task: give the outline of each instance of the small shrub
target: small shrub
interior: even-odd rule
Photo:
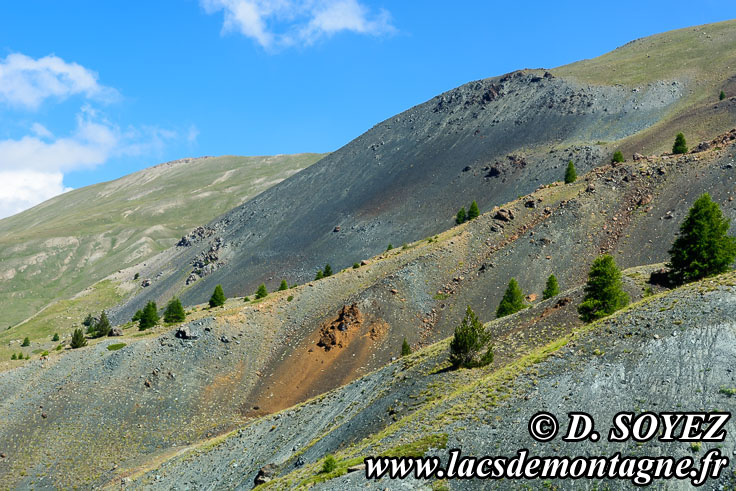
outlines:
[[[90,328],[94,325],[95,320],[91,313],[88,313],[88,314],[82,323],[85,327]]]
[[[82,330],[78,328],[73,333],[71,342],[70,347],[73,349],[81,348],[87,345],[87,341]]]
[[[723,394],[729,397],[733,397],[736,393],[736,388],[730,388],[723,386],[719,388],[719,393]]]
[[[30,341],[29,337],[25,337],[21,345],[21,347],[26,347],[30,346]]]
[[[110,351],[116,351],[121,349],[126,346],[126,343],[115,343],[117,344],[112,344],[107,346],[107,350]]]
[[[255,298],[257,299],[261,299],[267,297],[268,293],[265,284],[261,284],[258,288],[255,294]]]
[[[390,242],[387,247],[386,251],[389,251],[393,249],[393,246]]]
[[[359,269],[360,267],[360,263],[356,262],[352,265],[353,269]]]
[[[287,301],[290,302],[295,298],[293,297],[295,296],[291,295],[287,297]]]
[[[61,351],[63,348],[63,344],[59,344],[55,349],[57,351]]]
[[[577,178],[576,170],[574,164],[572,160],[569,160],[567,168],[565,173],[564,180],[565,184],[570,184],[575,182]]]
[[[338,464],[336,459],[331,453],[325,457],[320,473],[328,473],[332,472],[336,469]]]
[[[687,153],[688,149],[686,142],[685,137],[683,133],[678,133],[674,142],[672,152],[674,154],[683,154]]]
[[[282,280],[278,289],[278,291],[284,291],[288,289],[288,285],[285,279],[282,279]]]
[[[406,356],[412,353],[411,348],[409,344],[406,339],[405,337],[402,344],[401,353],[401,357]]]
[[[249,302],[250,300],[251,299],[247,296],[244,297],[244,302]]]
[[[135,273],[134,278],[134,280],[138,280],[140,276],[140,274],[139,273]]]
[[[651,296],[655,294],[654,293],[653,290],[651,286],[647,286],[644,290],[643,293],[643,297],[646,298]]]
[[[55,341],[59,341],[60,338],[58,333],[55,333],[52,338],[52,341],[57,342]]]
[[[43,351],[41,354],[42,358],[44,356],[48,356],[49,354],[49,352],[47,351]]]
[[[322,269],[318,270],[315,276],[315,280],[318,280],[323,279],[324,275],[323,271],[321,270]]]
[[[726,96],[724,91],[722,90],[721,89],[719,96],[719,100],[724,100]]]
[[[696,453],[700,451],[702,446],[702,442],[691,442],[690,444],[690,448],[693,453]]]
[[[623,163],[625,160],[623,155],[621,151],[617,151],[613,154],[612,161],[612,162],[617,163]]]
[[[11,360],[17,360],[17,355],[16,353],[12,353],[11,358]]]
[[[209,301],[210,308],[212,308],[224,305],[226,298],[222,286],[218,284],[215,288],[213,293]]]

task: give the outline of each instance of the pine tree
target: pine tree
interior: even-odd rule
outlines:
[[[491,335],[487,333],[483,325],[478,319],[472,309],[468,306],[466,313],[460,325],[455,328],[454,335],[450,345],[450,362],[454,368],[482,366],[489,364],[493,361],[493,348],[490,343],[491,339]]]
[[[456,217],[456,222],[457,224],[461,224],[465,222],[467,218],[465,208],[463,207],[457,212]]]
[[[724,100],[726,96],[724,91],[722,90],[721,89],[719,96],[719,100]]]
[[[87,345],[87,341],[81,329],[75,329],[71,341],[70,346],[73,350]]]
[[[411,354],[411,348],[409,344],[406,339],[405,337],[402,344],[401,353],[401,357]]]
[[[107,316],[105,311],[103,310],[98,321],[95,324],[95,337],[103,337],[109,335],[111,328],[111,324]]]
[[[328,277],[332,275],[333,273],[331,267],[328,262],[325,266],[323,274],[324,274],[324,277]]]
[[[393,246],[390,242],[387,247],[386,251],[389,251],[393,249]]]
[[[622,276],[611,255],[602,255],[594,260],[589,272],[587,284],[584,288],[585,295],[582,302],[577,309],[582,321],[589,322],[607,316],[624,307],[629,303],[629,297],[623,289],[621,280]]]
[[[623,163],[625,160],[623,155],[621,151],[617,151],[613,154],[612,161],[612,162],[617,163]]]
[[[89,328],[93,326],[95,322],[95,320],[91,313],[88,313],[88,314],[82,323],[85,327]]]
[[[29,337],[25,337],[21,345],[21,347],[26,347],[30,346],[30,341]]]
[[[680,232],[670,251],[670,261],[668,265],[671,270],[671,278],[678,283],[695,281],[702,278],[719,274],[728,270],[736,258],[736,238],[728,235],[730,220],[724,217],[718,204],[713,201],[707,192],[696,200],[680,227]]]
[[[496,316],[499,318],[515,313],[525,308],[523,293],[516,280],[512,278],[509,283],[502,299],[497,309]]]
[[[315,280],[318,280],[323,279],[324,275],[322,270],[320,268],[315,275]]]
[[[281,282],[278,290],[280,291],[284,291],[288,289],[288,285],[286,281],[287,280],[282,280]]]
[[[177,297],[173,297],[168,303],[164,313],[164,322],[171,324],[175,323],[182,322],[186,319],[186,314],[183,306],[180,301]]]
[[[467,220],[469,221],[474,219],[478,217],[480,214],[478,206],[475,200],[471,203],[469,210],[468,209]]]
[[[688,149],[686,142],[685,137],[683,133],[678,133],[676,136],[675,142],[673,146],[672,153],[675,154],[683,154],[687,153]]]
[[[223,291],[222,287],[219,283],[215,288],[213,293],[209,301],[209,306],[212,308],[224,305],[226,298]]]
[[[58,333],[55,333],[52,338],[52,341],[56,342],[59,341],[60,338]]]
[[[142,309],[138,309],[131,319],[132,323],[133,321],[134,323],[139,321],[143,315],[143,311]]]
[[[548,278],[546,284],[545,290],[543,292],[543,299],[545,300],[553,297],[559,294],[559,288],[557,280],[554,274],[551,274]]]
[[[260,299],[265,298],[268,294],[265,284],[261,284],[258,288],[255,294],[255,299]]]
[[[17,356],[16,353],[13,353],[11,356],[11,360],[17,360]]]
[[[572,160],[569,160],[567,168],[565,173],[564,180],[565,184],[570,184],[575,182],[577,178],[576,170],[574,164]]]
[[[144,308],[140,317],[139,322],[139,330],[142,331],[155,326],[160,320],[157,307],[155,302],[149,301]]]

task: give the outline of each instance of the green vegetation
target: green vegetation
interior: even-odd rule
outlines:
[[[621,280],[622,276],[612,256],[604,255],[595,259],[589,272],[587,284],[584,288],[585,295],[577,310],[583,322],[589,322],[607,316],[629,304],[629,297],[623,289]]]
[[[70,345],[71,349],[75,349],[83,347],[87,345],[87,341],[81,329],[75,329],[74,334],[73,332],[72,339]]]
[[[457,212],[455,220],[457,224],[460,224],[464,223],[467,219],[466,209],[463,207]]]
[[[224,305],[226,298],[222,287],[219,283],[215,288],[213,293],[209,301],[209,306],[212,308]]]
[[[322,270],[320,268],[315,275],[315,280],[320,280],[324,278],[324,274]]]
[[[333,472],[337,467],[337,461],[332,454],[328,454],[325,458],[320,472],[324,474]]]
[[[121,349],[126,346],[126,343],[114,343],[116,344],[111,344],[107,346],[107,350],[110,351],[116,351]]]
[[[360,263],[356,262],[352,265],[353,269],[359,269],[360,267]]]
[[[325,265],[323,272],[324,277],[328,277],[332,275],[333,274],[331,266],[330,267],[329,263]]]
[[[288,289],[288,285],[285,279],[282,279],[282,280],[278,289],[278,291],[284,291]]]
[[[26,347],[30,346],[30,341],[29,337],[25,337],[21,345],[21,347]]]
[[[469,208],[467,216],[467,220],[469,221],[474,219],[478,217],[480,214],[478,206],[475,200],[473,200]]]
[[[390,242],[387,247],[386,251],[389,251],[393,249],[393,246]]]
[[[409,344],[406,339],[405,337],[403,340],[401,351],[401,357],[406,356],[412,353],[411,348]]]
[[[719,393],[723,394],[729,397],[733,397],[736,393],[736,388],[731,388],[723,386],[719,388]]]
[[[10,359],[13,360],[17,360],[17,355],[14,351],[14,354],[13,352]]]
[[[173,297],[168,303],[164,313],[164,322],[168,324],[172,324],[182,322],[185,320],[186,316],[183,306],[180,301],[177,297]]]
[[[623,163],[625,160],[623,155],[621,151],[617,151],[613,154],[612,161],[614,163]]]
[[[545,290],[543,292],[543,299],[545,300],[553,297],[559,294],[559,288],[557,280],[554,274],[551,274],[548,278],[546,284]]]
[[[82,323],[83,326],[87,327],[87,331],[88,333],[92,331],[94,327],[95,321],[95,319],[91,313],[88,313]]]
[[[108,336],[110,332],[112,327],[110,322],[107,316],[105,311],[103,310],[100,315],[100,317],[93,325],[91,334],[93,338],[97,338],[101,337]]]
[[[287,301],[290,302],[294,299],[294,296],[293,295],[289,295],[287,298]]]
[[[671,270],[672,280],[677,283],[689,282],[726,272],[736,258],[736,238],[727,235],[730,225],[730,220],[724,217],[719,205],[712,200],[709,194],[705,193],[696,200],[680,227],[680,232],[670,251],[670,261],[668,265]]]
[[[138,322],[139,322],[139,330],[143,331],[149,328],[153,327],[158,324],[159,320],[160,320],[156,303],[152,301],[149,301],[141,312]]]
[[[724,100],[726,96],[724,91],[722,90],[721,89],[719,96],[719,100]]]
[[[513,314],[525,308],[524,297],[523,293],[516,280],[512,278],[509,283],[502,299],[497,309],[496,316],[499,318]]]
[[[265,285],[266,284],[261,284],[255,293],[255,298],[258,299],[262,299],[268,296],[268,291]]]
[[[565,173],[564,180],[565,184],[570,184],[575,182],[577,178],[576,170],[574,164],[572,160],[569,160],[567,168]]]
[[[454,368],[464,367],[469,368],[487,365],[493,361],[493,348],[491,344],[491,335],[487,333],[482,323],[480,322],[470,306],[468,306],[464,317],[460,325],[455,328],[454,335],[450,345],[450,362]]]
[[[52,338],[52,341],[56,342],[59,341],[60,338],[58,333],[55,333]]]
[[[688,149],[686,142],[685,137],[683,133],[677,133],[675,141],[673,145],[672,152],[674,154],[683,154],[687,153]]]

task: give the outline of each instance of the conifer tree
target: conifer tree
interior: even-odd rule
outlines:
[[[461,224],[465,222],[467,218],[465,208],[463,207],[457,212],[456,217],[456,222],[457,224]]]
[[[209,301],[209,306],[212,308],[224,305],[226,298],[223,291],[222,287],[219,283],[215,288],[213,293]]]
[[[288,285],[286,281],[287,280],[282,279],[278,290],[280,291],[284,291],[288,289]]]
[[[572,160],[569,160],[567,168],[565,173],[564,180],[565,184],[570,184],[575,182],[577,178],[576,170],[574,164]]]
[[[401,357],[411,354],[411,348],[409,344],[406,339],[405,337],[402,344],[401,353]]]
[[[82,330],[78,328],[74,332],[71,341],[70,346],[73,350],[87,345],[87,341]]]
[[[323,278],[324,276],[323,270],[319,269],[316,274],[315,276],[315,280],[319,280]]]
[[[594,260],[589,272],[587,284],[584,288],[585,295],[582,302],[577,309],[582,321],[589,322],[607,316],[624,307],[629,303],[629,297],[623,289],[621,280],[622,276],[611,255],[602,255]]]
[[[719,100],[724,100],[726,96],[724,91],[722,90],[721,89],[719,96]]]
[[[680,227],[680,232],[671,249],[669,266],[672,279],[678,283],[695,281],[707,277],[719,274],[728,270],[736,258],[736,238],[728,235],[730,220],[724,217],[718,204],[713,202],[709,194],[705,193],[696,200]]]
[[[683,154],[687,153],[688,149],[686,142],[685,137],[683,133],[678,133],[674,142],[672,152],[674,154]]]
[[[180,301],[177,297],[173,297],[168,303],[164,313],[164,322],[171,324],[185,321],[186,313]]]
[[[29,337],[25,337],[21,345],[21,347],[26,347],[30,346],[30,341]]]
[[[106,336],[110,333],[111,329],[111,325],[104,309],[101,314],[99,319],[95,324],[95,330],[94,337],[102,337]]]
[[[256,299],[260,299],[265,298],[268,294],[267,288],[266,288],[265,284],[261,284],[258,288],[255,293],[255,297]]]
[[[472,309],[468,306],[466,313],[460,325],[455,328],[454,335],[450,345],[450,362],[454,368],[482,366],[489,364],[493,361],[493,348],[490,343],[491,339],[491,335],[487,333],[483,325],[478,319]]]
[[[55,333],[52,338],[52,341],[57,342],[55,341],[59,341],[60,338],[58,333]]]
[[[393,246],[390,242],[387,247],[386,251],[389,251],[393,249]]]
[[[332,271],[331,267],[328,262],[328,264],[326,264],[323,273],[324,277],[328,277],[332,275],[333,274]]]
[[[89,328],[93,326],[95,322],[95,320],[91,313],[88,313],[88,314],[82,323],[85,327]]]
[[[17,356],[16,353],[13,353],[11,356],[11,360],[17,360]]]
[[[144,308],[140,317],[139,322],[139,330],[142,331],[155,326],[160,320],[157,307],[155,302],[149,301]]]
[[[621,151],[617,151],[613,154],[612,161],[612,162],[617,163],[621,163],[625,161],[624,157]]]
[[[509,283],[502,299],[497,309],[496,316],[499,318],[515,313],[525,308],[523,293],[516,280],[512,278]]]
[[[468,211],[467,218],[468,221],[472,220],[478,217],[480,214],[478,206],[475,200],[472,202]]]
[[[545,290],[543,292],[543,299],[545,300],[553,297],[559,294],[559,288],[557,280],[554,274],[551,274],[548,278],[546,284]]]
[[[138,309],[140,310],[137,310],[131,319],[131,321],[135,323],[136,322],[140,321],[141,318],[143,314],[143,310],[142,309]]]

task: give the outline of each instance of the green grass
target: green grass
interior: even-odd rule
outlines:
[[[0,300],[6,325],[13,325],[29,317],[56,299],[68,298],[120,269],[132,266],[171,246],[183,235],[195,227],[207,222],[320,159],[320,153],[271,157],[223,157],[194,160],[188,163],[163,165],[126,176],[117,180],[85,187],[58,196],[31,209],[0,221]]]
[[[109,351],[116,351],[121,349],[126,346],[126,343],[117,343],[109,345],[107,347],[108,352]]]

